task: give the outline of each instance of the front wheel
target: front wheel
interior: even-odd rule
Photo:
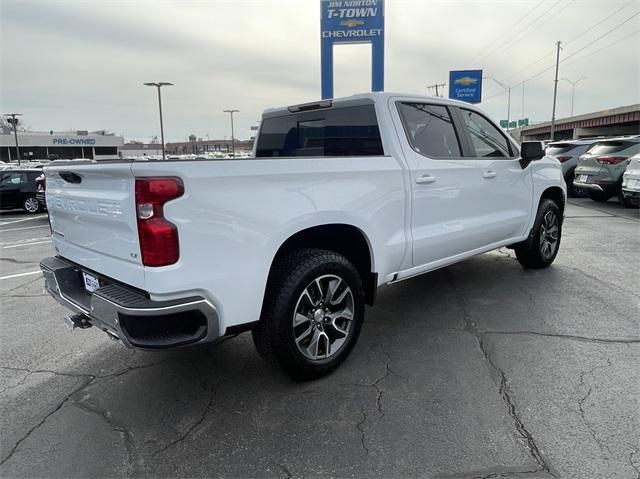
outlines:
[[[24,199],[23,204],[23,209],[29,213],[34,214],[39,212],[41,208],[39,203],[37,199],[34,197],[28,197]]]
[[[521,243],[517,244],[514,248],[518,261],[526,268],[543,268],[549,266],[554,260],[556,256],[560,245],[562,224],[561,219],[561,214],[558,205],[553,201],[549,199],[543,199],[540,203],[532,230],[527,240]]]
[[[274,266],[275,270],[271,275],[260,321],[253,331],[253,339],[259,352],[268,362],[277,364],[294,378],[304,380],[314,379],[330,373],[344,361],[357,341],[364,317],[364,290],[359,273],[348,259],[332,251],[317,249],[304,249],[292,253],[282,259]]]

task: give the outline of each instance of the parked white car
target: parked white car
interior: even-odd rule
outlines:
[[[355,344],[364,320],[365,303],[373,304],[378,286],[394,283],[502,247],[512,247],[524,267],[543,268],[552,264],[560,246],[566,188],[559,162],[544,156],[542,142],[523,143],[522,150],[491,120],[473,105],[444,99],[383,93],[374,93],[268,110],[263,114],[253,159],[213,161],[125,161],[46,168],[48,205],[56,255],[41,262],[48,292],[76,313],[66,320],[70,327],[97,327],[129,348],[159,349],[209,342],[226,335],[251,330],[259,352],[297,378],[314,378],[330,372],[344,360]]]
[[[623,175],[622,188],[622,194],[638,208],[640,205],[640,154],[637,154],[630,158],[629,163]]]

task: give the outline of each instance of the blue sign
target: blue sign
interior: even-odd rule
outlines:
[[[322,99],[328,99],[333,97],[333,44],[372,43],[372,91],[383,91],[384,87],[384,0],[321,0],[321,69]]]
[[[465,70],[463,71],[450,71],[449,76],[449,98],[464,101],[470,103],[480,103],[482,96],[482,70]]]

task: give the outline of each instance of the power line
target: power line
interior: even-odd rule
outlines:
[[[588,33],[593,32],[594,28],[600,25],[630,5],[635,2],[629,2],[624,5],[602,19],[598,22],[592,25],[581,33],[571,39],[565,43],[565,46],[571,43],[580,38]],[[546,58],[551,56],[556,52],[550,51],[544,55],[533,62],[525,66],[506,76],[505,79],[511,78],[521,72],[526,70],[535,65],[539,63]]]
[[[595,39],[588,43],[578,50],[563,58],[560,62],[560,64],[584,50],[596,42],[608,35],[640,14],[639,11],[606,32],[595,38]],[[528,78],[518,83],[525,83],[530,81],[547,72],[555,67],[555,64],[548,67]]]
[[[488,58],[501,51],[501,47],[505,49],[502,51],[511,49],[526,36],[530,28],[532,27],[542,18],[548,13],[560,5],[563,0],[558,0],[544,11],[532,21],[530,22],[518,32],[514,38],[509,40],[509,45],[505,47],[504,45],[499,45],[490,52],[486,54],[481,56],[477,61],[485,60]],[[574,3],[572,2],[576,0],[569,0],[568,4]]]
[[[631,37],[640,33],[640,29],[634,32],[611,43],[610,43],[599,49],[589,53],[565,65],[567,67],[572,65],[597,53],[598,53]]]
[[[541,0],[536,4],[521,17],[518,21],[511,25],[511,27],[505,31],[501,35],[488,45],[486,49],[493,48],[494,44],[495,44],[501,40],[514,28],[518,25],[524,20],[535,10],[547,0]],[[469,61],[466,61],[465,64],[469,64]],[[471,58],[468,59],[471,60]]]

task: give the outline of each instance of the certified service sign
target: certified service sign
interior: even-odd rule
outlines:
[[[470,103],[481,103],[482,83],[482,70],[465,70],[463,71],[450,71],[449,78],[449,98],[464,101]]]
[[[333,44],[372,43],[372,91],[382,91],[384,87],[384,0],[321,0],[321,65],[322,99],[333,98]]]

